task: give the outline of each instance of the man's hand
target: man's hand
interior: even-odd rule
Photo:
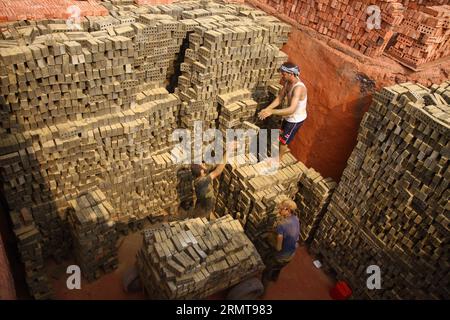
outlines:
[[[259,114],[259,116],[258,114],[260,120],[264,120],[265,119],[273,114],[273,110],[266,108],[262,110]]]

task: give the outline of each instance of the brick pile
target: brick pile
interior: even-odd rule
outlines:
[[[170,4],[175,1],[173,0],[124,0],[122,1],[133,2],[139,5],[155,5],[166,4]]]
[[[242,155],[232,159],[225,169],[221,177],[217,192],[217,198],[215,212],[216,216],[230,215],[239,220],[243,226],[248,237],[253,242],[264,261],[273,250],[263,235],[273,232],[278,222],[278,216],[276,208],[277,204],[284,199],[289,198],[294,199],[298,191],[298,182],[307,170],[303,163],[299,162],[289,153],[284,158],[277,173],[267,175],[263,171],[264,163],[249,164],[251,160],[243,159],[239,159]]]
[[[165,29],[164,25],[180,25],[169,16],[162,20],[150,16],[152,27],[139,23],[131,23],[127,32],[126,26],[114,26],[109,31],[111,35],[101,31],[89,33],[85,32],[37,35],[29,46],[10,47],[2,51],[3,91],[2,125],[2,131],[8,134],[4,140],[7,162],[12,163],[13,158],[20,159],[34,157],[30,164],[26,163],[21,166],[26,175],[17,177],[18,183],[11,181],[11,188],[6,184],[6,192],[11,194],[9,201],[13,206],[24,201],[38,203],[42,201],[47,207],[41,210],[51,211],[48,206],[55,203],[58,211],[64,210],[65,204],[64,193],[75,194],[97,184],[105,188],[106,193],[121,205],[116,208],[133,215],[133,208],[143,215],[143,210],[155,211],[162,202],[148,201],[145,208],[123,207],[122,195],[127,198],[139,198],[128,193],[134,188],[124,190],[122,186],[133,170],[140,178],[134,186],[143,183],[134,192],[141,193],[149,182],[149,163],[153,163],[153,167],[164,167],[167,173],[174,170],[166,154],[163,165],[157,164],[150,154],[168,152],[172,146],[169,141],[171,131],[177,127],[178,99],[162,87],[170,59],[168,55],[175,59],[175,49],[184,33]],[[24,186],[28,172],[39,164],[41,170],[48,168],[53,172],[58,168],[66,168],[71,171],[66,177],[64,183],[58,183],[54,175],[47,177],[49,184],[40,186],[41,198],[30,199],[30,195],[39,190],[30,185]],[[173,50],[163,57],[152,51],[157,45],[159,49]],[[151,31],[158,43],[151,42],[144,35]],[[22,72],[27,74],[28,88],[22,86]],[[44,226],[54,219],[54,215],[44,222],[39,216],[37,222]],[[165,204],[173,204],[174,196],[167,202],[170,192],[163,197]],[[14,89],[20,92],[20,102],[12,93]],[[163,72],[155,76],[151,74],[155,67]],[[76,164],[78,156],[83,156],[82,162]],[[18,67],[19,73],[8,72]],[[60,91],[54,91],[56,82]],[[28,188],[24,194],[21,187]],[[109,172],[100,174],[105,168]],[[153,186],[162,184],[154,181]],[[100,156],[104,163],[98,162]],[[143,14],[144,20],[149,14]],[[133,162],[139,163],[138,168]]]
[[[290,0],[286,1],[274,0],[249,0],[249,2],[256,5],[260,4],[267,5],[273,8],[279,13],[283,14],[301,24],[309,27],[324,35],[337,40],[358,50],[364,54],[373,57],[381,56],[385,51],[392,57],[411,69],[416,69],[421,65],[448,56],[450,39],[449,23],[449,10],[448,1],[443,0],[423,1],[416,1],[404,0],[400,1],[390,0],[379,1],[375,4],[380,8],[381,25],[379,29],[368,30],[367,23],[370,17],[365,10],[374,2],[363,0],[359,1],[337,0],[323,0],[314,2],[303,0],[298,1]]]
[[[218,99],[219,119],[218,117],[219,129],[225,138],[227,129],[240,128],[245,121],[254,123],[257,106],[257,102],[251,98],[251,93],[247,90],[237,90],[239,91],[234,91],[228,94],[219,95]]]
[[[253,2],[266,4],[276,9],[276,12],[281,13],[293,19],[302,25],[305,25],[315,30],[321,34],[328,36],[352,47],[366,55],[371,56],[380,56],[394,33],[394,28],[399,25],[403,18],[402,14],[403,8],[401,4],[397,2],[385,0],[376,2],[381,11],[382,24],[380,29],[367,30],[367,22],[368,16],[366,12],[367,7],[373,4],[373,1],[363,0],[359,1],[339,0],[329,0],[313,1],[301,0],[297,1],[291,0],[286,1],[274,0],[259,0]]]
[[[70,17],[74,14],[74,11],[67,10],[72,6],[75,6],[79,8],[79,13],[81,17],[88,16],[108,15],[107,9],[102,6],[99,1],[93,0],[82,1],[68,0],[62,1],[40,0],[0,0],[0,22],[4,21],[27,20],[56,19],[66,19]]]
[[[81,19],[81,30],[71,30],[63,19],[48,19],[40,21],[17,21],[3,25],[0,34],[0,177],[5,198],[13,213],[25,207],[29,208],[39,235],[36,241],[43,259],[52,256],[60,260],[70,252],[71,239],[67,215],[70,201],[97,188],[102,191],[114,210],[110,215],[116,230],[123,233],[141,227],[146,218],[157,219],[168,215],[175,216],[180,202],[192,198],[192,179],[186,167],[175,163],[169,152],[175,143],[170,141],[172,131],[181,123],[188,128],[190,120],[204,119],[204,114],[189,118],[188,114],[209,106],[205,116],[215,128],[219,116],[217,99],[183,99],[189,89],[199,88],[208,81],[199,70],[185,71],[204,62],[215,72],[221,68],[221,82],[207,84],[208,92],[223,95],[243,89],[249,90],[240,100],[239,119],[250,119],[256,106],[251,96],[263,97],[267,85],[278,82],[276,69],[286,58],[279,49],[286,40],[289,27],[276,19],[243,5],[228,5],[195,1],[155,6],[138,6],[128,1],[110,1],[102,3],[109,13],[108,17],[86,16]],[[171,95],[165,88],[178,63],[187,79],[180,77],[178,85],[184,88]],[[214,47],[229,44],[241,66],[233,66],[217,53],[228,54],[227,48]],[[216,37],[215,31],[231,27],[223,41]],[[191,36],[190,51],[184,56],[180,50]],[[211,81],[219,76],[210,73]],[[39,290],[34,297],[44,296]],[[254,81],[251,85],[242,81]]]
[[[262,235],[269,235],[273,233],[280,219],[277,207],[279,203],[287,198],[294,199],[298,206],[298,210],[294,213],[298,216],[300,223],[300,241],[310,240],[326,210],[335,186],[334,182],[328,178],[324,178],[313,169],[307,167],[302,163],[295,160],[289,153],[282,163],[282,168],[274,175],[254,177],[244,175],[250,173],[252,168],[257,170],[258,165],[251,167],[238,167],[231,175],[230,185],[235,193],[227,194],[226,209],[230,213],[230,208],[236,211],[235,215],[245,227],[246,233],[255,245],[264,260],[270,256],[273,251],[270,242]],[[234,200],[237,204],[232,206]]]
[[[401,3],[407,8],[416,9],[421,8],[427,6],[443,5],[447,4],[447,0],[401,0]]]
[[[182,109],[187,116],[181,115],[181,122],[189,128],[194,120],[205,120],[204,128],[214,127],[218,114],[217,96],[246,89],[253,93],[258,87],[264,87],[279,80],[277,69],[288,58],[279,49],[283,43],[287,41],[287,33],[291,30],[289,26],[275,19],[263,15],[250,18],[253,11],[249,8],[242,8],[238,6],[226,6],[227,14],[215,14],[220,9],[207,7],[183,12],[183,17],[188,18],[183,21],[187,26],[189,44],[184,61],[181,65],[182,74],[179,78],[177,92],[184,104]],[[203,109],[204,111],[196,116],[192,116],[191,110]],[[232,7],[236,11],[233,15]]]
[[[398,29],[398,34],[394,43],[387,50],[388,55],[411,68],[416,69],[421,65],[430,62],[449,56],[450,50],[450,6],[446,5],[444,6],[435,6],[425,7],[420,10],[407,10],[404,15],[404,21]]]
[[[160,228],[143,230],[144,238],[143,245],[137,256],[137,263],[140,277],[147,295],[154,299],[201,299],[230,287],[262,271],[264,266],[257,251],[245,234],[239,222],[228,215],[209,222],[204,218],[191,219],[165,224]]]
[[[408,83],[385,88],[375,95],[373,103],[361,122],[357,145],[350,157],[342,178],[333,195],[328,209],[315,234],[311,248],[328,271],[335,273],[338,279],[346,280],[352,288],[355,298],[388,299],[446,299],[450,294],[449,287],[445,285],[449,275],[449,266],[447,246],[449,230],[448,201],[450,194],[449,183],[450,81],[439,85],[434,85],[430,88]],[[365,270],[372,264],[380,267],[382,288],[378,290],[369,290],[366,285],[368,275]]]
[[[298,208],[297,213],[300,223],[300,240],[304,242],[311,240],[317,228],[319,223],[322,219],[330,200],[336,184],[331,178],[324,178],[316,171],[312,168],[308,168],[300,178],[298,185],[298,191],[295,197],[295,201]]]
[[[100,277],[103,271],[107,273],[112,271],[118,267],[118,253],[116,245],[118,237],[115,227],[115,223],[111,218],[114,212],[114,209],[100,190],[97,188],[89,192],[81,195],[76,199],[70,201],[70,207],[68,210],[68,216],[69,226],[73,241],[73,250],[77,264],[80,266],[83,277],[90,282]]]
[[[42,246],[42,236],[37,227],[29,210],[23,207],[20,211],[13,211],[10,213],[13,229],[17,240],[20,258],[24,265],[25,271],[25,280],[28,286],[31,295],[39,300],[52,298],[53,294],[44,265],[44,254]]]

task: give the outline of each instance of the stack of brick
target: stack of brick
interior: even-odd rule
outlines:
[[[66,202],[95,185],[100,185],[117,211],[114,219],[133,222],[146,217],[174,213],[176,208],[176,169],[166,153],[162,162],[153,157],[171,150],[170,133],[177,127],[179,99],[163,88],[169,58],[148,51],[157,45],[149,40],[156,40],[160,48],[171,50],[170,56],[175,59],[175,46],[180,44],[183,32],[168,30],[165,26],[181,26],[169,16],[163,18],[151,16],[148,21],[150,25],[127,21],[103,31],[48,34],[48,25],[31,24],[35,33],[27,39],[33,43],[2,49],[1,57],[2,97],[1,120],[2,143],[1,162],[5,193],[9,205],[16,210],[25,204],[31,209],[42,232],[45,251],[60,256],[64,250],[67,236],[65,216]],[[24,33],[10,31],[23,26],[13,24],[5,32],[12,35],[2,37],[18,40]],[[155,78],[146,72],[161,62],[165,65],[158,65],[162,75]],[[172,191],[161,194],[157,188],[162,186]],[[95,17],[89,21],[96,30]],[[123,188],[124,183],[130,183],[129,188]],[[145,72],[142,80],[136,77]],[[157,41],[166,41],[166,47]],[[29,86],[23,85],[25,78]]]
[[[310,168],[304,172],[299,181],[298,190],[295,199],[298,208],[297,213],[300,223],[300,241],[307,242],[312,238],[327,208],[336,184],[331,178],[323,178],[318,172],[311,168]]]
[[[181,116],[182,123],[189,127],[193,120],[204,120],[204,128],[214,127],[218,114],[217,96],[245,89],[252,91],[259,87],[265,87],[270,83],[275,83],[280,79],[277,70],[287,57],[279,49],[282,44],[282,40],[286,40],[290,27],[275,19],[269,19],[263,15],[255,20],[246,16],[252,11],[238,11],[234,14],[214,14],[218,9],[206,7],[183,12],[183,17],[188,18],[185,22],[188,26],[189,47],[186,51],[186,57],[181,66],[182,74],[179,78],[177,92],[184,104],[184,113],[190,116]],[[201,109],[208,109],[207,114],[199,114],[198,118],[194,119],[189,109]]]
[[[3,88],[2,96],[5,106],[1,109],[2,119],[2,128],[12,133],[17,132],[48,129],[48,127],[69,122],[84,121],[88,118],[104,116],[110,113],[116,113],[121,109],[128,109],[131,105],[131,98],[137,93],[126,85],[133,79],[132,70],[133,58],[128,58],[134,54],[131,39],[124,37],[93,37],[86,33],[80,33],[76,35],[77,42],[63,33],[53,41],[52,35],[37,37],[35,43],[28,46],[21,46],[2,50],[1,56]],[[29,83],[28,87],[18,86],[23,82],[25,74]],[[55,83],[62,87],[57,92],[51,88]],[[100,68],[105,68],[109,65],[108,72],[99,72]],[[20,99],[13,97],[14,92],[22,94]],[[20,72],[12,72],[13,68],[17,68]],[[41,96],[46,96],[45,100],[41,100]],[[40,105],[45,104],[48,108],[44,108]],[[9,71],[10,76],[6,77]]]
[[[186,31],[183,24],[179,23],[175,19],[168,15],[158,14],[141,14],[138,19],[140,23],[145,25],[133,24],[133,27],[137,29],[136,42],[139,62],[136,63],[138,73],[137,78],[149,82],[165,81],[168,77],[168,72],[173,73],[170,68],[176,60],[182,43],[186,35]]]
[[[445,0],[401,0],[402,4],[406,7],[408,8],[415,9],[421,8],[427,6],[443,5],[447,4],[447,1]]]
[[[118,264],[118,260],[117,256],[118,252],[116,244],[118,238],[114,223],[111,219],[114,209],[100,190],[96,188],[89,192],[81,195],[75,200],[70,201],[71,206],[68,210],[68,220],[73,241],[75,260],[80,267],[84,278],[90,282],[96,279],[100,276],[102,271],[106,272],[110,272],[117,268]]]
[[[390,39],[394,34],[394,28],[400,24],[402,20],[403,7],[401,3],[389,0],[378,1],[377,4],[380,9],[381,17],[382,21],[380,29],[376,28],[371,30],[367,30],[367,23],[369,16],[366,11],[369,6],[374,4],[373,1],[365,0],[358,1],[340,0],[328,0],[314,1],[302,0],[296,1],[290,0],[286,1],[272,0],[253,0],[249,3],[261,3],[269,5],[279,13],[283,14],[293,19],[302,25],[308,26],[321,34],[328,36],[352,47],[369,56],[380,56],[383,52]]]
[[[38,242],[43,257],[63,258],[71,247],[67,213],[71,201],[96,187],[102,190],[114,210],[111,216],[118,230],[126,232],[126,226],[140,226],[143,219],[176,214],[179,201],[192,195],[192,187],[185,167],[175,164],[169,152],[175,143],[169,141],[181,118],[184,127],[191,127],[191,120],[206,120],[214,128],[219,115],[217,96],[246,89],[253,95],[267,92],[267,86],[280,80],[276,69],[287,58],[279,49],[287,39],[288,26],[245,5],[227,5],[197,1],[155,6],[140,6],[124,1],[103,2],[110,15],[102,18],[89,15],[81,20],[81,30],[71,30],[64,20],[24,21],[9,23],[0,33],[0,177],[6,202],[14,213],[25,207],[29,208],[41,237]],[[186,79],[179,77],[177,94],[169,94],[164,87],[179,53],[189,31],[189,49],[181,68]],[[239,117],[247,119],[256,107],[252,97],[242,95],[246,109]],[[210,67],[212,73],[204,73],[201,65]],[[189,115],[208,108],[202,114]]]
[[[66,224],[62,218],[64,214],[63,207],[56,207],[61,204],[62,198],[55,201],[57,179],[61,178],[53,161],[47,164],[48,159],[43,156],[43,152],[37,136],[33,136],[28,132],[12,134],[2,135],[0,141],[0,170],[2,186],[2,191],[10,209],[18,212],[24,207],[28,208],[33,215],[34,221],[42,236],[42,252],[45,257],[51,254],[58,259],[62,258],[68,250],[70,243]],[[67,175],[70,179],[70,174],[67,170]]]
[[[174,222],[166,224],[159,228],[145,230],[143,245],[137,256],[137,263],[141,280],[145,291],[150,298],[159,299],[201,299],[230,287],[262,271],[264,266],[258,253],[253,245],[244,233],[241,224],[229,216],[225,216],[211,222],[199,218]]]
[[[398,34],[394,43],[387,49],[387,53],[391,56],[412,69],[416,69],[421,65],[430,62],[449,56],[450,52],[450,6],[446,5],[444,6],[436,6],[424,7],[419,10],[407,10],[402,24],[398,29]]]
[[[173,0],[134,0],[130,1],[133,2],[139,5],[148,5],[165,4],[170,4],[175,1]],[[122,1],[126,1],[128,0],[124,0]]]
[[[265,165],[264,163],[248,164],[252,161],[239,159],[240,156],[231,159],[230,164],[227,165],[221,177],[220,184],[218,188],[217,199],[215,210],[217,216],[227,215],[228,214],[239,220],[244,227],[247,234],[252,241],[258,241],[260,235],[272,228],[274,220],[276,216],[274,199],[281,195],[293,199],[298,191],[298,181],[307,169],[302,163],[297,161],[291,154],[287,154],[281,163],[279,168],[275,173],[268,175],[264,174],[262,169]]]
[[[152,88],[157,88],[163,85],[170,75],[174,72],[173,67],[174,63],[177,59],[183,40],[186,36],[185,25],[176,20],[176,15],[171,11],[160,10],[165,6],[144,7],[140,7],[132,5],[123,5],[118,4],[108,6],[110,15],[105,17],[88,17],[93,30],[105,30],[120,35],[132,38],[134,47],[137,53],[137,56],[133,65],[139,91]]]
[[[108,11],[96,0],[79,1],[73,0],[58,1],[42,0],[0,0],[0,22],[4,21],[27,20],[56,19],[67,19],[71,17],[107,15]]]
[[[239,91],[234,91],[228,94],[219,95],[218,100],[219,116],[218,121],[219,125],[219,129],[225,137],[226,131],[227,129],[240,128],[245,121],[254,122],[257,106],[257,102],[250,98],[252,94],[247,90],[237,90]]]
[[[32,20],[8,22],[1,25],[0,39],[10,41],[2,41],[2,47],[6,45],[16,43],[16,46],[26,44],[28,45],[33,43],[38,36],[46,35],[54,33],[56,34],[65,32],[70,33],[77,31],[89,30],[89,20],[83,16],[77,23],[77,29],[72,28],[69,24],[65,23],[68,21],[61,19],[50,19],[35,21]]]
[[[49,282],[44,265],[44,255],[42,249],[42,237],[38,229],[33,220],[31,213],[27,209],[23,208],[22,210],[11,212],[11,219],[14,231],[18,244],[21,261],[23,262],[25,270],[25,279],[30,291],[31,296],[38,300],[43,299],[51,299],[53,294],[50,288]]]
[[[448,286],[443,285],[449,277],[448,244],[449,225],[448,208],[449,190],[450,81],[439,86],[435,85],[430,88],[408,83],[385,88],[375,95],[372,105],[361,123],[357,144],[350,157],[342,178],[333,195],[329,207],[314,237],[311,249],[321,260],[326,269],[336,274],[338,279],[345,279],[352,287],[355,298],[390,299],[444,299],[450,295]],[[366,285],[367,277],[366,269],[372,265],[379,266],[381,273],[381,290],[369,290]]]

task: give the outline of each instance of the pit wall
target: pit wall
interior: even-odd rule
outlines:
[[[291,151],[296,158],[319,172],[323,176],[339,181],[348,159],[356,143],[357,131],[363,115],[367,111],[372,100],[372,92],[391,85],[408,81],[415,82],[428,86],[434,83],[441,83],[450,77],[450,62],[443,62],[438,65],[432,66],[424,70],[414,71],[406,68],[390,58],[383,56],[375,58],[367,57],[356,50],[334,39],[321,35],[316,31],[281,13],[275,9],[259,1],[249,0],[247,2],[289,23],[294,26],[290,34],[288,42],[282,49],[289,56],[289,60],[300,66],[301,72],[300,76],[308,91],[308,118],[300,129],[290,146]]]

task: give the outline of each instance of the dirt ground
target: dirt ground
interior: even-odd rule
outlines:
[[[67,266],[74,263],[73,261],[66,261],[58,265],[53,262],[49,262],[48,267],[50,279],[53,285],[56,299],[79,299],[83,300],[96,299],[102,299],[106,300],[115,299],[145,299],[144,293],[127,293],[122,290],[122,274],[135,263],[136,255],[142,243],[142,238],[141,233],[137,232],[124,237],[119,240],[119,267],[113,272],[105,275],[90,284],[82,280],[81,286],[80,290],[71,290],[67,289],[66,282],[68,275],[66,272]],[[306,247],[303,246],[298,248],[295,257],[288,266],[283,269],[277,282],[271,283],[262,299],[269,300],[327,300],[331,299],[328,292],[335,282],[314,266],[313,259],[308,253]],[[227,292],[220,292],[208,298],[210,299],[224,299]]]

